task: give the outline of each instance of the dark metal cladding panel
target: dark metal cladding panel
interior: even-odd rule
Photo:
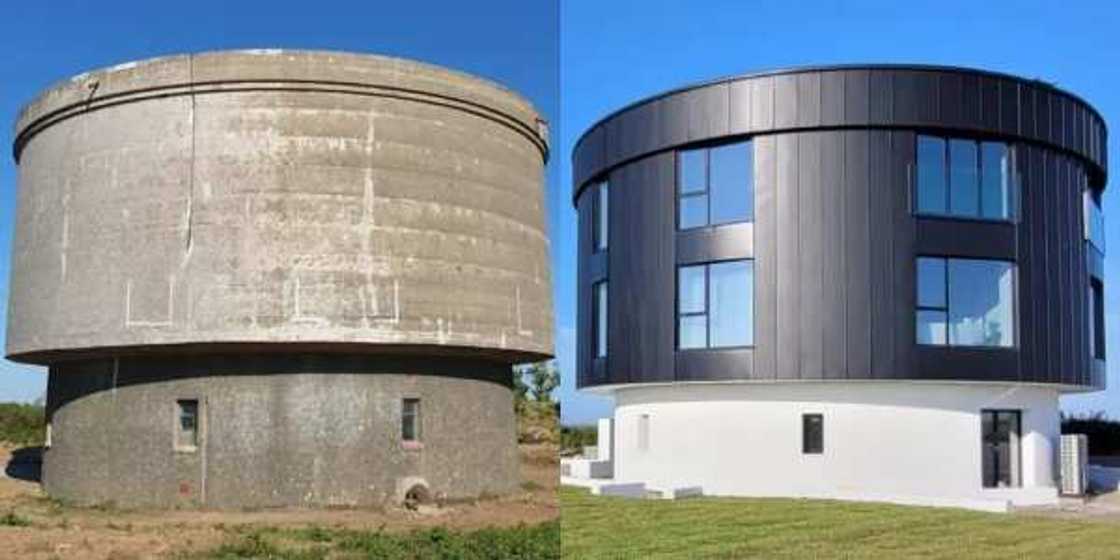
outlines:
[[[1000,124],[1000,80],[996,78],[987,76],[982,76],[979,80],[979,87],[981,116],[980,123],[984,129],[992,131],[999,130]]]
[[[1034,138],[1045,140],[1050,139],[1051,119],[1051,97],[1048,92],[1035,88],[1031,88],[1034,90],[1035,104],[1035,134]]]
[[[892,123],[893,105],[893,81],[894,71],[878,70],[871,70],[869,81],[869,122],[874,125],[888,125]]]
[[[798,98],[797,121],[797,127],[802,128],[819,127],[821,123],[821,73],[806,73],[797,75],[797,94]]]
[[[1043,180],[1045,224],[1043,228],[1044,244],[1046,255],[1046,265],[1044,271],[1046,277],[1047,295],[1059,293],[1062,288],[1059,278],[1059,271],[1062,264],[1059,257],[1058,236],[1061,225],[1056,183],[1056,158],[1053,152],[1043,150]],[[1047,336],[1048,358],[1045,381],[1056,381],[1060,370],[1062,353],[1059,344],[1059,335],[1058,331],[1061,327],[1060,317],[1061,309],[1059,302],[1047,296],[1048,303],[1046,316],[1047,324]]]
[[[893,108],[893,122],[897,124],[916,124],[921,120],[918,116],[919,112],[919,94],[929,90],[922,90],[918,84],[920,73],[911,71],[899,71],[894,73],[893,86],[893,98],[892,102]]]
[[[821,149],[822,137],[829,133],[815,132],[798,133],[798,162],[799,166],[798,183],[799,210],[798,214],[799,246],[799,307],[800,377],[806,379],[819,379],[823,377],[823,322],[820,318],[824,308],[825,277],[823,272],[824,250],[824,198],[821,162]]]
[[[871,372],[871,344],[870,239],[868,146],[870,133],[866,130],[844,131],[845,157],[844,187],[845,199],[845,235],[844,256],[846,263],[846,320],[847,378],[866,378]]]
[[[1019,133],[1019,88],[1018,83],[1010,80],[998,79],[1000,100],[999,105],[999,112],[1000,118],[999,131],[1004,134],[1014,135]]]
[[[728,92],[729,100],[729,134],[734,135],[742,134],[752,131],[751,120],[753,86],[751,81],[735,81],[730,84]]]
[[[1017,381],[1016,367],[1018,362],[1018,352],[1014,349],[975,349],[958,347],[917,346],[916,350],[918,366],[912,378],[931,380],[969,380],[982,379],[986,381]]]
[[[1043,160],[1043,151],[1033,146],[1026,148],[1028,171],[1024,188],[1025,198],[1029,198],[1030,221],[1025,227],[1030,238],[1031,255],[1030,267],[1034,292],[1030,294],[1021,293],[1021,303],[1034,306],[1033,340],[1034,362],[1032,379],[1046,380],[1050,368],[1049,325],[1049,302],[1047,297],[1036,297],[1036,294],[1047,294],[1052,287],[1047,276],[1048,258],[1046,229],[1051,226],[1046,218],[1046,209],[1049,205],[1045,180]]]
[[[798,110],[797,75],[779,75],[774,78],[774,127],[778,129],[789,129],[797,126]]]
[[[1020,84],[1019,89],[1019,131],[1022,136],[1035,139],[1037,128],[1036,124],[1038,109],[1037,97],[1035,93],[1035,88],[1026,85]]]
[[[717,84],[685,93],[689,110],[689,119],[688,136],[690,141],[703,140],[718,136],[723,136],[727,134],[728,117],[728,84]]]
[[[577,340],[576,360],[577,364],[577,386],[582,387],[594,383],[591,367],[591,311],[590,276],[587,272],[591,244],[590,227],[592,222],[591,197],[585,190],[577,202],[578,221],[577,226],[577,296],[576,300]]]
[[[654,151],[658,148],[657,135],[659,128],[659,114],[656,104],[647,104],[627,113],[624,119],[624,157],[628,159],[640,156]]]
[[[1076,141],[1078,129],[1076,122],[1076,109],[1072,100],[1062,95],[1063,99],[1063,118],[1064,140],[1063,145],[1068,149],[1073,150],[1077,148],[1077,141]]]
[[[962,98],[962,126],[969,129],[975,129],[980,128],[981,118],[981,104],[980,81],[978,75],[964,74],[961,80]]]
[[[1013,261],[1016,257],[1017,251],[1014,226],[1008,222],[982,221],[963,221],[932,217],[919,217],[917,221],[917,253],[924,255],[938,255],[968,258],[989,258]]]
[[[835,126],[845,122],[844,112],[845,94],[845,72],[841,71],[821,72],[821,126]]]
[[[795,379],[799,377],[799,356],[800,346],[798,342],[800,313],[799,282],[800,278],[799,233],[799,199],[798,186],[799,172],[798,133],[776,135],[777,161],[776,190],[777,234],[776,265],[777,368],[776,375],[777,379]]]
[[[1029,162],[1032,155],[1028,147],[1018,143],[1015,147],[1015,163],[1020,179],[1019,189],[1016,193],[1018,200],[1018,227],[1016,228],[1017,274],[1018,291],[1016,309],[1018,330],[1017,337],[1020,350],[1020,360],[1019,375],[1020,379],[1034,378],[1038,356],[1035,342],[1037,315],[1032,294],[1036,293],[1035,278],[1035,258],[1032,235],[1036,212],[1034,207],[1037,201],[1036,192]]]
[[[677,146],[688,142],[689,114],[686,97],[682,92],[665,97],[657,102],[658,110],[661,115],[659,119],[661,146]]]
[[[1069,127],[1071,127],[1070,133],[1071,137],[1070,147],[1073,151],[1084,154],[1086,145],[1085,138],[1085,122],[1086,112],[1082,106],[1072,102],[1068,104],[1071,117],[1067,122]]]
[[[607,160],[613,162],[622,161],[625,148],[623,130],[623,123],[621,119],[612,119],[605,124],[606,131],[605,138],[606,148],[605,152]]]
[[[939,106],[942,125],[952,128],[964,128],[963,88],[962,76],[958,74],[941,74],[939,84]]]
[[[822,364],[824,377],[834,379],[846,377],[846,322],[845,318],[846,296],[844,277],[846,273],[844,216],[847,202],[844,189],[844,133],[840,131],[830,131],[822,134],[821,143],[821,165],[823,206],[822,223],[823,238],[822,243],[823,259],[822,263],[824,283],[823,300],[820,316],[823,333]]]
[[[750,223],[725,224],[715,228],[700,228],[678,232],[676,239],[677,254],[676,261],[678,265],[702,263],[725,260],[748,259],[754,257],[754,246],[753,237],[754,225]]]
[[[612,203],[610,207],[610,278],[608,286],[608,355],[611,382],[671,380],[674,344],[675,225],[674,214],[674,154],[669,152],[639,160],[625,166],[612,176]]]
[[[1054,307],[1052,311],[1058,329],[1050,333],[1058,349],[1056,364],[1052,371],[1051,381],[1060,382],[1071,358],[1070,347],[1071,347],[1070,332],[1072,328],[1071,315],[1073,311],[1069,303],[1071,294],[1068,274],[1070,266],[1066,235],[1070,221],[1069,210],[1069,202],[1065,194],[1065,187],[1067,179],[1063,156],[1055,154],[1051,160],[1053,164],[1052,180],[1050,185],[1054,198],[1049,211],[1056,216],[1055,227],[1051,228],[1050,236],[1055,258],[1055,265],[1050,270],[1055,283],[1056,291],[1052,293]]]
[[[870,99],[870,72],[866,70],[851,70],[844,71],[845,77],[844,91],[845,97],[845,123],[854,126],[869,123]]]
[[[774,125],[774,77],[766,77],[752,80],[753,88],[751,94],[751,121],[753,129],[759,131],[771,130]]]
[[[1075,370],[1068,380],[1073,383],[1084,383],[1083,374],[1091,370],[1087,360],[1089,349],[1088,344],[1087,321],[1088,323],[1087,302],[1088,281],[1085,271],[1085,261],[1084,250],[1086,243],[1081,239],[1083,211],[1080,202],[1081,191],[1080,166],[1076,160],[1066,157],[1070,183],[1067,187],[1067,195],[1071,201],[1071,222],[1069,234],[1071,269],[1071,291],[1074,297],[1073,304],[1074,312],[1074,345],[1072,349],[1074,356],[1073,362]]]
[[[908,373],[915,370],[915,285],[915,220],[912,213],[911,195],[916,146],[916,134],[910,131],[892,131],[891,136],[891,176],[893,180],[891,219],[893,223],[892,256],[892,272],[894,341],[894,377],[906,377]]]
[[[584,138],[579,148],[574,152],[573,163],[573,179],[576,184],[582,185],[592,178],[590,174],[606,167],[605,148],[605,140],[604,127],[596,125]]]
[[[940,122],[939,85],[938,73],[930,72],[915,72],[914,93],[916,104],[916,118],[917,124],[929,126],[935,125]]]
[[[677,373],[677,381],[709,381],[753,379],[757,378],[753,365],[753,349],[736,349],[689,350],[677,352],[675,358],[675,365]]]
[[[777,177],[778,155],[777,140],[775,136],[760,136],[754,141],[755,159],[755,241],[756,260],[754,264],[755,274],[755,342],[754,365],[756,378],[775,378],[777,366],[776,352],[778,340],[777,323],[777,224]]]
[[[870,254],[871,332],[871,376],[875,378],[890,378],[894,371],[894,348],[893,344],[894,326],[892,314],[895,300],[892,273],[894,267],[891,251],[894,236],[893,205],[892,190],[905,189],[904,185],[894,184],[891,170],[890,132],[885,130],[870,131],[869,161],[870,212],[869,216],[870,232]]]

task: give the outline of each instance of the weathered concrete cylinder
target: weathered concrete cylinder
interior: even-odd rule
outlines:
[[[460,73],[401,59],[330,52],[236,51],[167,57],[86,73],[50,88],[24,109],[17,122],[14,155],[20,167],[6,350],[9,359],[50,366],[48,401],[52,440],[45,455],[44,484],[50,494],[78,501],[162,506],[190,502],[216,507],[375,503],[399,495],[399,481],[423,479],[433,495],[460,497],[511,490],[517,483],[509,366],[552,354],[552,308],[542,181],[548,150],[545,124],[529,103],[498,85]],[[196,451],[176,449],[182,401],[198,401]],[[403,399],[420,399],[420,442],[402,442]]]

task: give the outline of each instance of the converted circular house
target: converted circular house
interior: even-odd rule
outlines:
[[[574,149],[574,201],[579,213],[577,382],[582,389],[614,396],[613,480],[669,489],[699,487],[705,494],[842,498],[979,507],[1056,502],[1060,394],[1103,389],[1105,382],[1102,277],[1103,235],[1099,200],[1106,182],[1106,128],[1101,116],[1082,99],[1042,82],[971,69],[906,65],[857,65],[792,69],[739,76],[667,92],[622,108],[588,129]]]
[[[6,354],[15,361],[49,366],[48,437],[42,480],[49,495],[73,501],[165,506],[196,504],[217,507],[379,504],[417,490],[453,498],[510,491],[518,482],[510,364],[543,359],[553,352],[548,242],[543,221],[542,169],[548,154],[546,126],[529,103],[502,87],[471,76],[407,60],[331,52],[241,51],[165,57],[83,74],[50,88],[22,110],[13,152],[20,169]]]

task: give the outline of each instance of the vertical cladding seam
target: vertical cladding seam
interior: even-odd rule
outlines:
[[[190,99],[190,133],[191,137],[190,166],[187,198],[186,241],[185,256],[189,258],[193,245],[193,205],[196,159],[196,97],[194,93],[194,81],[193,66],[194,54],[189,54],[188,59],[188,75],[191,86]]]

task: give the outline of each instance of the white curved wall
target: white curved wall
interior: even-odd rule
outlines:
[[[1009,502],[1019,505],[1054,503],[1057,499],[1057,448],[1060,432],[1057,388],[1018,385],[893,382],[804,382],[800,383],[723,383],[629,387],[616,390],[615,433],[615,480],[641,482],[658,489],[700,485],[706,495],[781,496],[854,499],[1003,510]],[[981,488],[981,409],[1021,409],[1022,488],[1004,489]],[[824,415],[824,454],[802,454],[802,414],[819,413]],[[640,435],[641,416],[648,415],[648,437]]]

